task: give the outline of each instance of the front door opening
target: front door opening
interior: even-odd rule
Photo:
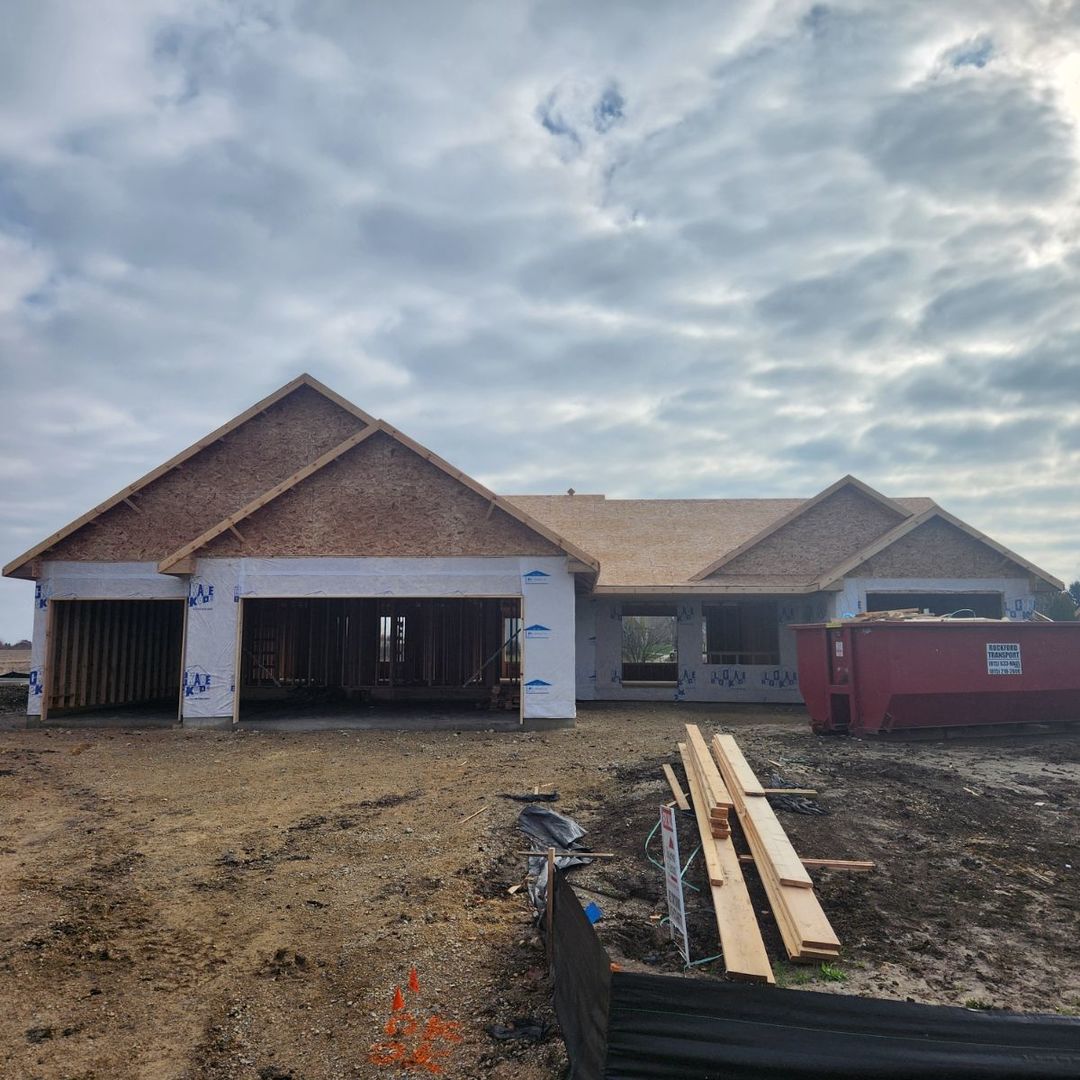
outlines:
[[[257,719],[259,715],[279,715],[298,706],[345,708],[351,703],[424,703],[517,710],[520,703],[521,627],[520,598],[397,598],[283,599],[249,598],[244,600],[239,685],[241,719]]]
[[[623,605],[621,616],[621,681],[623,685],[650,686],[673,686],[677,684],[678,672],[676,608],[672,605]]]

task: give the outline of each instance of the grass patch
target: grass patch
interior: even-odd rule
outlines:
[[[820,964],[819,973],[822,980],[826,982],[843,982],[847,980],[847,974],[837,965],[826,962]]]

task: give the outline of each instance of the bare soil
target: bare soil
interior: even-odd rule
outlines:
[[[845,947],[835,971],[776,963],[779,982],[811,989],[963,1005],[1075,1014],[1080,1008],[1080,949],[1076,933],[1080,891],[1080,733],[923,743],[869,742],[813,737],[799,708],[622,705],[584,709],[574,730],[540,734],[430,732],[203,733],[177,730],[16,730],[12,714],[0,741],[0,1076],[94,1080],[321,1080],[402,1075],[369,1059],[370,1047],[384,1040],[394,990],[417,968],[421,992],[407,992],[408,1011],[460,1025],[461,1043],[437,1039],[445,1076],[537,1079],[561,1076],[566,1058],[553,1023],[543,953],[523,890],[509,894],[526,870],[515,820],[521,805],[498,796],[553,782],[561,795],[556,807],[580,821],[597,849],[619,852],[619,858],[572,871],[579,895],[604,909],[598,930],[614,961],[644,969],[677,973],[682,964],[656,917],[664,912],[661,874],[644,857],[644,842],[669,791],[660,772],[687,720],[736,733],[752,766],[819,791],[827,816],[779,815],[803,856],[875,859],[871,876],[815,871],[818,893]],[[688,892],[694,956],[717,953],[715,922],[706,899]],[[540,1043],[496,1042],[484,1029],[528,1015],[552,1026]],[[679,825],[686,855],[693,848],[694,824],[686,818]],[[770,952],[780,958],[778,933],[763,915]],[[687,977],[718,977],[723,970],[706,963]]]

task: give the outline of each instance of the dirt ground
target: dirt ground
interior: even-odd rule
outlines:
[[[0,738],[0,1072],[2,1076],[75,1080],[324,1080],[401,1075],[368,1059],[371,1046],[384,1041],[394,990],[417,968],[420,991],[406,991],[408,1012],[443,1021],[434,1041],[445,1076],[537,1079],[561,1076],[566,1058],[553,1023],[543,955],[524,892],[507,893],[525,873],[515,821],[521,805],[498,796],[553,782],[561,795],[556,807],[581,821],[596,849],[619,852],[619,858],[571,872],[579,895],[605,911],[598,929],[613,958],[628,966],[675,973],[681,962],[654,916],[664,911],[662,878],[643,853],[667,789],[660,772],[687,720],[736,733],[752,766],[818,790],[828,816],[779,815],[804,856],[875,859],[872,875],[815,872],[819,896],[844,946],[841,963],[825,971],[777,962],[778,982],[810,989],[1075,1015],[1080,1008],[1080,948],[1076,932],[1080,893],[1080,733],[926,743],[878,743],[812,737],[801,708],[622,705],[583,709],[576,729],[542,734],[345,732],[205,733],[174,730],[15,730],[13,713]],[[719,951],[709,901],[688,893],[693,953],[700,958]],[[485,1028],[529,1016],[551,1025],[539,1043],[495,1041]],[[687,855],[694,845],[694,823],[684,817],[679,832]],[[776,927],[763,917],[772,956],[780,956]],[[691,977],[718,977],[715,964],[695,968]]]

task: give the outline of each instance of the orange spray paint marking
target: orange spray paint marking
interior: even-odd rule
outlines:
[[[401,988],[396,987],[390,1015],[384,1025],[386,1040],[374,1043],[369,1048],[368,1061],[379,1067],[412,1073],[443,1074],[444,1068],[441,1063],[450,1057],[453,1046],[463,1041],[459,1023],[444,1020],[436,1014],[429,1017],[422,1023],[412,1011],[406,1011],[406,1000]],[[419,996],[420,982],[416,968],[411,968],[408,977],[408,987],[411,994]]]

